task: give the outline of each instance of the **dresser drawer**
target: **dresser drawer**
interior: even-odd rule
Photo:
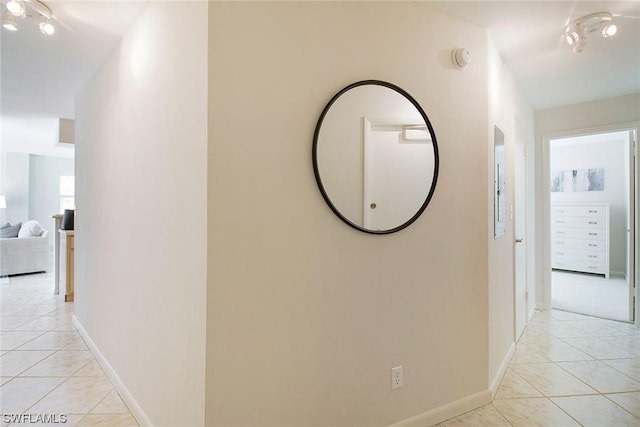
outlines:
[[[554,227],[551,232],[552,240],[557,239],[583,239],[603,241],[606,240],[606,230],[602,229],[576,228],[566,228]]]
[[[565,238],[553,238],[551,244],[553,249],[578,249],[592,251],[606,251],[606,241],[604,240],[579,239]]]
[[[552,207],[551,214],[552,218],[561,216],[578,217],[589,217],[606,218],[606,206],[590,206],[578,205],[574,206],[568,205],[554,205]]]
[[[575,217],[554,217],[551,221],[551,227],[570,228],[584,228],[601,229],[605,229],[606,223],[606,218]]]
[[[578,260],[552,259],[552,268],[565,270],[574,271],[588,272],[598,274],[607,274],[606,269],[606,263],[604,262],[576,261]]]
[[[587,261],[591,261],[606,262],[606,251],[593,251],[577,249],[572,249],[552,248],[552,257],[560,259],[569,259]]]

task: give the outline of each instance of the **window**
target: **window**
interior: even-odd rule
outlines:
[[[60,213],[63,213],[65,209],[75,209],[75,176],[60,176],[60,189],[59,193],[60,205]]]

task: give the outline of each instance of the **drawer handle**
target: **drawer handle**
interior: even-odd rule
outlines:
[[[589,247],[597,247],[597,245],[595,244],[588,244]]]
[[[565,234],[565,232],[563,231],[557,231],[556,234]]]
[[[599,234],[597,233],[591,232],[587,233],[592,236],[596,236]]]
[[[590,221],[587,223],[594,225],[598,224],[598,222],[596,221]]]
[[[588,255],[589,258],[599,258],[595,255]]]
[[[595,266],[588,266],[589,269],[597,270],[597,267]]]
[[[556,223],[563,223],[566,221],[562,220],[556,220]]]
[[[564,210],[556,210],[556,212],[560,213],[564,213],[566,211]]]
[[[562,252],[555,252],[556,255],[564,255],[564,253]]]
[[[589,210],[589,213],[597,213],[597,210]]]

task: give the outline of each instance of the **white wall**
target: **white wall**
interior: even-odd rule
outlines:
[[[623,127],[632,122],[640,122],[640,93],[552,109],[535,112],[536,128],[535,160],[536,180],[536,205],[541,211],[549,192],[549,187],[542,184],[546,181],[543,175],[547,171],[543,168],[546,163],[545,157],[548,152],[544,150],[545,138],[551,136],[557,137],[583,134],[585,129],[610,130],[616,130],[617,125]],[[536,241],[541,243],[536,247],[537,269],[537,277],[536,300],[539,305],[549,307],[551,303],[548,284],[549,271],[547,271],[548,263],[543,262],[548,257],[543,244],[548,229],[545,225],[543,214],[536,216]]]
[[[37,220],[45,229],[52,231],[54,226],[52,215],[60,213],[59,193],[60,187],[60,176],[67,175],[73,176],[75,172],[74,159],[35,155],[29,155],[29,219]],[[52,239],[54,233],[50,233]]]
[[[628,153],[627,132],[600,134],[590,137],[569,138],[573,141],[568,146],[564,143],[567,139],[556,140],[561,144],[552,141],[550,153],[550,171],[561,171],[579,169],[600,168],[604,169],[604,191],[572,192],[551,192],[550,196],[551,204],[558,203],[608,203],[610,207],[610,270],[612,274],[625,276],[627,269],[627,227],[628,205],[627,201],[628,193],[628,170],[625,153]]]
[[[7,207],[6,209],[0,209],[0,222],[15,224],[19,222],[24,222],[29,219],[29,155],[24,153],[2,152],[0,157],[2,164],[2,184],[0,187],[0,195],[5,195]]]
[[[127,399],[127,403],[141,423],[157,425],[204,425],[207,213],[207,2],[150,2],[136,23],[76,99],[76,185],[77,189],[75,313],[77,323],[97,349],[100,358]]]
[[[424,3],[301,2],[297,3],[215,3],[209,8],[209,210],[206,425],[388,425],[479,393],[488,401],[488,300],[487,43],[485,30],[433,11]],[[315,184],[311,162],[311,142],[316,121],[327,101],[346,84],[371,78],[394,82],[415,97],[429,116],[440,144],[441,172],[432,202],[422,216],[406,230],[387,236],[371,236],[346,226],[326,206]],[[456,71],[450,63],[450,50],[459,45],[470,49],[474,59],[467,71]],[[391,367],[404,367],[404,388],[391,392],[390,384]]]
[[[524,142],[528,148],[534,144],[532,136],[534,125],[533,111],[521,94],[511,73],[502,61],[493,43],[489,38],[488,47],[488,86],[489,90],[488,101],[489,107],[488,124],[489,128],[487,149],[489,153],[487,167],[489,171],[494,171],[494,136],[493,127],[497,126],[504,134],[504,142],[506,174],[505,178],[506,194],[505,206],[506,212],[505,234],[494,240],[494,208],[491,202],[488,207],[487,234],[492,237],[488,241],[489,259],[489,365],[488,378],[494,393],[509,362],[515,339],[514,310],[514,284],[515,278],[514,261],[514,225],[512,213],[514,202],[514,187],[515,139],[518,135],[517,126],[522,126],[521,133],[530,137]],[[487,179],[487,198],[492,202],[494,195],[494,177],[492,172]],[[528,232],[525,241],[528,254],[535,246],[535,241]],[[532,296],[534,289],[534,278],[527,276],[527,286]],[[532,220],[532,200],[527,200],[528,220]],[[527,304],[527,313],[532,309],[533,296]],[[532,264],[531,256],[528,256],[528,263]]]

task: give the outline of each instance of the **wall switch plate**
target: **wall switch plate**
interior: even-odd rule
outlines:
[[[394,390],[403,387],[403,375],[402,366],[400,366],[392,368],[391,375],[391,389]]]

